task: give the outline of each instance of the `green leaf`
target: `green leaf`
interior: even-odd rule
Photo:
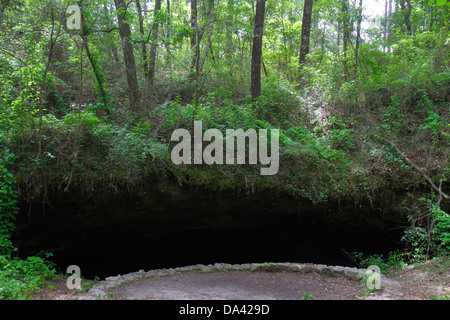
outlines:
[[[447,0],[437,0],[436,3],[437,6],[443,6],[447,4]]]

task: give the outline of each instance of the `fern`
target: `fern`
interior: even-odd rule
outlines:
[[[450,250],[450,215],[445,212],[440,208],[438,204],[430,203],[430,210],[433,214],[436,223],[434,232],[438,237],[442,245],[448,250]]]

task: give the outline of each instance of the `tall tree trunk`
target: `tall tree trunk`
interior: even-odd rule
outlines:
[[[306,56],[308,55],[310,46],[310,42],[311,24],[312,16],[313,0],[305,0],[304,5],[303,11],[302,30],[301,41],[300,56],[299,60],[300,68],[302,67],[306,60]]]
[[[166,3],[167,22],[167,30],[166,37],[169,38],[170,38],[171,32],[171,13],[170,4],[170,0],[167,0]]]
[[[411,2],[410,0],[400,0],[399,2],[401,10],[402,10],[404,23],[406,28],[406,32],[408,35],[412,35],[412,28],[410,18],[412,9]]]
[[[203,27],[199,31],[197,42],[197,49],[198,53],[197,58],[197,76],[203,75],[203,68],[208,58],[209,54],[211,54],[213,60],[215,59],[214,54],[212,43],[212,36],[214,32],[214,23],[215,18],[214,11],[214,0],[208,0],[206,9],[204,6],[204,16],[206,20]],[[207,45],[204,50],[204,54],[201,56],[200,44],[202,39],[205,34],[208,34]]]
[[[388,13],[388,0],[386,0],[385,3],[384,22],[383,31],[383,35],[384,41],[383,48],[386,53],[387,49],[387,31]]]
[[[412,8],[411,1],[409,0],[406,1],[407,8],[405,16],[405,22],[407,33],[410,35],[412,35],[412,28],[410,18],[412,10]]]
[[[355,77],[356,75],[356,71],[358,67],[359,52],[359,48],[361,39],[361,34],[362,14],[362,10],[363,0],[360,0],[359,3],[358,11],[357,26],[356,40],[355,47]]]
[[[58,30],[55,30],[55,15],[53,3],[50,3],[50,9],[52,24],[50,34],[50,39],[49,50],[47,60],[45,66],[41,84],[41,90],[39,94],[39,114],[38,137],[38,153],[36,159],[37,159],[41,156],[42,148],[42,140],[43,138],[42,129],[44,100],[43,97],[47,90],[47,77],[53,57],[54,49],[61,31],[62,21],[60,21],[59,25]],[[65,13],[62,18],[62,20],[65,20]]]
[[[227,20],[225,28],[226,28],[226,32],[227,46],[225,55],[226,59],[226,63],[231,70],[231,60],[233,56],[233,51],[232,49],[233,47],[232,30],[233,32],[231,22],[234,21],[234,12],[233,14],[234,8],[233,9],[234,3],[234,1],[227,1]]]
[[[89,36],[89,31],[90,27],[86,21],[86,11],[85,4],[84,0],[79,0],[78,5],[79,3],[81,18],[81,22],[82,26],[81,35],[83,46],[85,50],[95,76],[97,83],[100,96],[100,100],[106,105],[108,102],[108,96],[106,91],[105,82],[104,76],[98,61],[97,55],[93,54],[90,48],[88,36]]]
[[[429,29],[431,32],[435,21],[436,11],[435,13],[436,9],[435,6],[433,7],[429,7],[430,14]]]
[[[148,103],[154,103],[154,87],[155,71],[156,61],[157,45],[157,41],[159,29],[159,24],[157,20],[158,19],[157,15],[161,9],[161,0],[156,0],[154,10],[154,19],[155,19],[153,27],[152,36],[152,41],[150,49],[149,58],[149,65],[147,83],[147,87]]]
[[[341,55],[340,54],[340,48],[341,32],[341,23],[342,22],[338,21],[337,28],[337,56]]]
[[[142,51],[143,67],[144,77],[148,76],[149,69],[148,62],[146,44],[144,40],[142,43]],[[135,0],[139,18],[139,26],[140,34],[144,36],[144,20],[141,7],[140,0]]]
[[[389,54],[391,51],[391,26],[392,8],[392,0],[389,0],[388,10],[387,23],[387,47]]]
[[[322,59],[323,59],[325,52],[325,43],[326,27],[326,23],[324,20],[323,25],[321,39],[321,53]]]
[[[349,16],[348,5],[348,0],[342,0],[342,4],[343,24],[343,51],[344,57],[343,61],[344,73],[348,80],[349,74],[347,60],[347,51],[350,38]]]
[[[107,40],[107,44],[110,50],[110,53],[116,64],[118,64],[120,60],[116,44],[113,37],[110,33],[106,36]],[[111,20],[110,13],[107,3],[105,2],[103,5],[103,13],[106,20],[105,25],[106,23],[107,28],[112,29],[113,29],[113,24]]]
[[[253,40],[252,56],[251,69],[251,93],[253,101],[257,100],[261,94],[261,71],[262,49],[262,43],[264,23],[265,7],[266,0],[257,0],[256,6],[255,21]],[[260,116],[260,109],[259,114]]]
[[[191,0],[191,27],[192,31],[191,42],[191,50],[193,54],[191,65],[190,78],[196,81],[197,80],[198,72],[198,64],[197,66],[199,52],[198,51],[198,44],[199,40],[198,38],[199,34],[198,29],[198,19],[197,0]]]
[[[171,33],[171,17],[170,0],[167,0],[166,3],[167,23],[166,38],[169,39],[170,39]],[[171,74],[171,70],[170,51],[170,45],[169,43],[165,43],[166,53],[166,63],[167,69],[169,74]]]
[[[130,109],[135,112],[140,112],[140,94],[137,79],[135,59],[134,54],[133,47],[130,41],[131,32],[130,27],[126,18],[126,5],[124,0],[114,0],[116,6],[120,34],[124,58],[126,74],[128,89],[128,96],[130,105]]]

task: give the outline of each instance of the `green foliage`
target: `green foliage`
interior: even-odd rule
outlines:
[[[330,143],[333,149],[348,152],[354,151],[356,145],[355,141],[354,130],[348,128],[342,121],[334,117],[330,119],[330,128],[329,135]]]
[[[19,61],[15,60],[14,56],[3,56],[5,65],[5,72],[0,74],[0,82],[3,83],[0,98],[0,113],[1,117],[0,126],[9,134],[15,134],[24,135],[29,132],[33,125],[33,117],[38,113],[38,104],[39,100],[38,87],[42,80],[42,71],[43,67],[39,59],[35,54],[31,54],[26,66],[22,67],[19,66]]]
[[[443,247],[450,253],[450,215],[443,211],[438,204],[429,202],[429,209],[434,218],[436,222],[434,232],[438,238],[438,240]]]
[[[417,261],[423,261],[427,259],[427,250],[431,244],[429,235],[427,231],[424,227],[416,226],[410,226],[405,230],[401,239],[404,244],[409,248],[410,252],[409,251],[410,260],[414,262]]]
[[[12,258],[0,254],[0,300],[22,300],[32,298],[28,292],[39,288],[44,284],[46,279],[54,276],[55,272],[51,265],[43,258],[34,256],[24,259]]]
[[[280,133],[281,156],[284,162],[288,164],[286,169],[283,173],[286,177],[285,183],[285,188],[291,192],[299,194],[315,202],[320,202],[335,194],[344,194],[352,188],[345,179],[351,166],[351,161],[348,154],[342,151],[336,143],[342,137],[334,135],[319,137],[305,127],[293,127]],[[343,135],[347,135],[344,131]],[[351,144],[351,140],[347,142]]]
[[[36,289],[43,285],[46,278],[54,274],[53,270],[48,263],[39,257],[29,257],[25,260],[16,258],[11,258],[12,253],[16,250],[10,238],[15,229],[15,218],[18,208],[16,203],[17,199],[16,181],[13,175],[8,171],[7,166],[12,166],[14,155],[6,149],[2,148],[0,151],[0,300],[5,299],[10,299],[14,300],[27,298],[29,296],[24,292]]]
[[[312,297],[313,299],[313,294],[309,292],[305,292],[301,298],[301,300],[313,300]],[[299,291],[298,294],[300,293]]]
[[[419,205],[416,205],[416,211],[411,210],[407,215],[412,224],[405,230],[401,240],[411,249],[410,256],[412,261],[421,261],[429,259],[431,257],[450,253],[450,217],[440,206],[439,201],[436,201],[435,196],[432,194],[427,196],[423,196],[418,199]]]
[[[161,143],[156,137],[146,137],[145,130],[146,124],[141,123],[130,130],[125,129],[121,129],[115,132],[111,139],[110,150],[107,157],[108,162],[114,164],[114,169],[115,173],[119,179],[125,182],[130,183],[155,174],[162,173],[161,169],[158,171],[157,165],[159,161],[169,161],[168,145]]]
[[[441,116],[437,113],[433,111],[428,111],[428,115],[424,122],[423,126],[422,126],[424,130],[428,131],[431,133],[432,137],[436,137],[438,135],[442,133],[446,126],[444,122],[443,124],[442,121]]]
[[[382,274],[388,273],[399,269],[405,266],[406,264],[404,261],[404,254],[398,251],[389,252],[386,259],[383,254],[379,254],[365,255],[361,252],[353,252],[351,255],[356,262],[358,263],[359,267],[366,268],[370,266],[374,265],[379,267]]]
[[[405,157],[383,142],[387,136],[436,182],[450,172],[448,158],[450,142],[450,40],[448,36],[449,5],[446,0],[414,1],[410,18],[411,32],[407,31],[405,11],[395,9],[387,25],[384,18],[364,21],[370,26],[356,53],[354,35],[343,52],[343,19],[350,21],[350,29],[354,30],[358,19],[357,2],[348,2],[348,12],[342,12],[342,2],[325,0],[315,2],[310,52],[306,64],[299,69],[298,56],[302,26],[301,0],[267,2],[263,44],[262,93],[257,103],[252,103],[249,96],[254,7],[250,1],[206,1],[198,6],[198,30],[189,24],[190,6],[186,1],[168,1],[157,14],[145,14],[141,34],[135,2],[131,1],[126,9],[143,103],[147,92],[144,70],[144,45],[156,44],[160,47],[156,56],[155,101],[138,116],[127,110],[127,86],[120,40],[114,27],[114,6],[106,0],[84,6],[86,34],[84,46],[79,33],[64,30],[64,2],[56,1],[45,7],[35,1],[10,1],[2,16],[3,36],[0,40],[0,255],[5,262],[1,279],[23,289],[27,270],[39,270],[40,261],[11,259],[14,247],[11,241],[17,207],[17,184],[23,187],[29,197],[44,196],[49,189],[69,191],[71,187],[80,191],[138,185],[163,176],[183,183],[215,189],[251,190],[255,188],[282,191],[317,203],[331,198],[366,197],[374,207],[374,195],[384,196],[382,190],[417,190],[425,183],[420,175],[414,174]],[[255,166],[175,166],[170,162],[171,133],[178,128],[192,129],[194,120],[202,120],[204,129],[280,129],[280,171],[275,177],[261,177]],[[410,259],[422,259],[438,252],[450,250],[450,216],[439,207],[436,197],[426,197],[408,207],[412,225],[404,231],[403,240],[411,249]],[[360,257],[362,263],[380,264],[385,270],[401,264],[404,256],[392,253],[385,260],[383,256]],[[198,79],[191,79],[193,62],[198,63]],[[156,21],[160,25],[157,39],[150,38]],[[195,34],[199,44],[197,53],[190,44]],[[108,115],[100,116],[103,109],[108,109]],[[448,181],[444,180],[443,188],[448,190]],[[4,297],[14,297],[13,291]]]
[[[445,294],[443,294],[437,295],[432,297],[432,300],[450,300],[450,294],[447,290]]]
[[[8,171],[7,166],[12,164],[12,156],[7,149],[2,149],[0,152],[0,254],[5,255],[10,255],[13,249],[12,243],[9,239],[15,229],[15,218],[18,209],[16,203],[17,197],[17,193],[14,176]]]
[[[292,88],[289,88],[289,84],[280,83],[277,79],[271,78],[262,86],[261,95],[258,102],[258,106],[261,110],[263,119],[271,123],[276,126],[283,128],[296,121],[292,118],[294,110],[300,110],[301,105],[297,95]]]
[[[381,132],[395,134],[404,127],[404,123],[403,116],[399,108],[400,103],[399,99],[396,94],[391,97],[391,104],[386,108],[386,112],[383,115],[383,121],[380,127]]]

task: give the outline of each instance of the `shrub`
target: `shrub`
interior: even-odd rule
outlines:
[[[262,86],[261,93],[258,103],[261,110],[262,119],[274,125],[282,128],[288,126],[287,123],[292,123],[294,110],[299,110],[300,102],[295,92],[286,84],[280,83],[276,79],[271,79]]]
[[[352,254],[353,258],[360,267],[366,268],[373,265],[380,267],[380,272],[384,274],[400,268],[405,265],[403,258],[403,254],[398,251],[393,251],[388,253],[387,260],[383,254],[374,254],[365,256],[360,252],[353,252]]]
[[[411,256],[412,260],[419,261],[427,259],[432,256],[436,256],[442,254],[448,254],[450,251],[450,217],[446,212],[441,209],[439,202],[432,199],[436,196],[431,195],[428,197],[421,197],[418,199],[419,205],[417,205],[416,210],[412,210],[408,213],[408,217],[412,224],[405,230],[401,240],[409,247],[412,252]]]
[[[450,215],[445,212],[440,208],[438,204],[429,202],[429,207],[432,213],[436,222],[434,232],[437,236],[440,243],[447,251],[450,251]]]
[[[39,257],[29,257],[25,260],[17,258],[11,258],[12,254],[15,250],[10,238],[15,228],[15,216],[18,210],[16,202],[17,195],[14,176],[8,171],[6,167],[12,164],[13,155],[6,149],[1,149],[0,152],[0,246],[0,299],[23,299],[27,297],[24,291],[35,290],[44,284],[46,278],[54,274],[54,271],[46,261]]]
[[[16,204],[17,192],[15,186],[15,180],[13,175],[7,170],[6,166],[11,164],[13,155],[7,150],[0,150],[0,254],[10,255],[13,248],[10,240],[9,239],[13,232],[15,227],[15,217],[18,209]]]
[[[8,256],[0,255],[0,300],[21,300],[30,298],[30,295],[26,293],[29,291],[36,290],[42,286],[47,278],[54,276],[55,272],[51,264],[41,257],[29,257],[26,259],[12,258],[11,260]]]

